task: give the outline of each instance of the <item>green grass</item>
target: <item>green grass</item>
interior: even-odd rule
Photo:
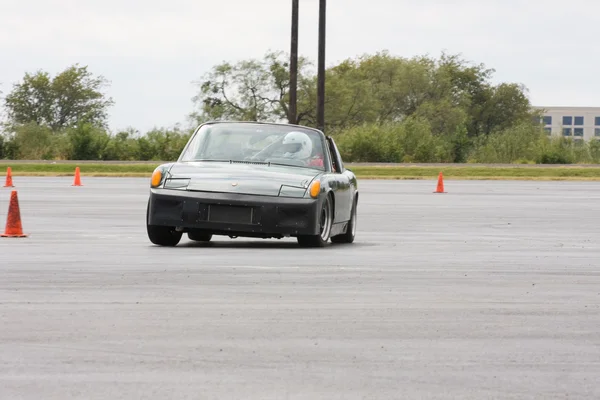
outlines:
[[[367,178],[390,179],[428,179],[437,177],[441,171],[447,179],[513,179],[546,180],[552,179],[561,180],[567,179],[574,180],[600,180],[600,167],[578,167],[574,166],[564,167],[488,167],[464,166],[458,167],[454,166],[448,167],[420,167],[402,166],[380,167],[357,166],[352,169],[358,177]]]
[[[35,176],[55,176],[74,175],[76,166],[79,166],[81,174],[89,176],[94,175],[98,176],[103,175],[108,176],[129,174],[149,176],[160,163],[136,164],[121,164],[83,163],[79,164],[75,163],[58,163],[54,164],[36,163],[18,163],[10,165],[6,163],[0,163],[0,167],[4,172],[10,166],[14,176],[22,175]]]
[[[505,180],[509,179],[528,180],[600,180],[600,167],[583,167],[572,165],[562,167],[524,166],[503,167],[489,166],[475,166],[471,165],[461,166],[434,166],[428,167],[403,165],[397,166],[350,166],[360,179],[435,179],[441,171],[446,179],[484,179]],[[18,163],[10,164],[0,162],[0,169],[3,176],[10,165],[14,176],[74,176],[76,166],[79,166],[82,176],[149,177],[154,169],[160,163],[126,164],[78,163],[59,163],[55,164],[37,163]]]

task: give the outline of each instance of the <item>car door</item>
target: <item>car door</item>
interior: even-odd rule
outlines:
[[[351,214],[352,203],[353,197],[353,189],[349,174],[347,174],[343,164],[341,156],[332,137],[327,137],[328,147],[334,169],[332,174],[335,185],[336,206],[335,209],[335,218],[334,222],[339,223],[337,222],[349,221]]]

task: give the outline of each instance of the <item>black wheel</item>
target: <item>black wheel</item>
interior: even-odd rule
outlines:
[[[174,227],[151,225],[148,224],[148,219],[149,209],[148,207],[147,214],[147,231],[148,237],[151,242],[156,245],[173,247],[177,245],[180,241],[182,236],[182,232],[176,231]]]
[[[201,232],[195,232],[191,231],[189,232],[188,233],[188,238],[193,241],[203,242],[207,242],[211,240],[213,235],[209,233]]]
[[[355,199],[353,203],[351,214],[351,218],[349,223],[345,234],[334,236],[331,239],[332,243],[353,243],[355,239],[357,220],[357,200]]]
[[[298,236],[297,240],[300,245],[304,247],[322,247],[326,245],[330,238],[331,230],[333,223],[333,209],[331,197],[327,195],[322,207],[320,217],[320,234],[307,236]]]
[[[147,225],[147,231],[150,241],[154,244],[162,246],[167,246],[172,247],[177,245],[180,241],[182,236],[182,232],[177,232],[174,227],[161,226],[151,225]]]

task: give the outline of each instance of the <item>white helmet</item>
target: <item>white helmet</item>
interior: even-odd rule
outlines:
[[[298,159],[306,159],[310,157],[312,153],[312,148],[313,146],[312,141],[308,135],[302,132],[293,131],[295,132],[289,132],[285,137],[282,143],[284,148],[286,152],[284,156],[286,157]]]

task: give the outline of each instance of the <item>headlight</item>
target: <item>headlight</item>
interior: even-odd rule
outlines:
[[[280,188],[279,196],[282,197],[303,198],[306,192],[306,188],[291,186],[283,185]]]
[[[165,189],[186,189],[190,182],[190,178],[176,178],[174,179],[167,179],[164,186]]]

